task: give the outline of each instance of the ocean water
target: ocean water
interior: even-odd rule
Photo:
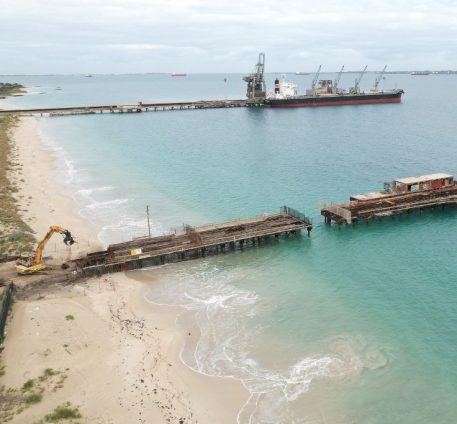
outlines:
[[[181,355],[187,365],[206,374],[239,377],[252,396],[239,412],[238,423],[449,423],[457,421],[457,287],[455,261],[457,210],[451,209],[339,228],[325,226],[318,210],[320,201],[344,201],[352,194],[381,189],[384,181],[399,177],[437,172],[457,173],[456,115],[457,101],[452,90],[456,76],[430,76],[388,75],[384,86],[404,88],[403,104],[284,110],[239,109],[74,116],[40,119],[42,138],[61,157],[57,178],[62,180],[77,203],[79,212],[97,225],[103,242],[121,241],[146,232],[145,206],[150,205],[154,235],[185,223],[194,225],[276,211],[284,204],[306,212],[316,225],[310,238],[305,235],[284,239],[240,252],[142,271],[141,279],[152,279],[146,298],[153,303],[181,305],[187,310],[178,323],[192,334]],[[206,98],[243,98],[244,86],[240,75],[191,75],[186,78],[171,78],[165,75],[113,75],[85,78],[80,76],[2,77],[29,85],[32,94],[7,101],[10,106],[42,106],[139,101],[188,100]],[[291,76],[304,91],[313,76]],[[348,86],[355,75],[345,75],[342,86]],[[369,74],[364,81],[366,89],[375,77]],[[269,86],[276,75],[268,75]]]

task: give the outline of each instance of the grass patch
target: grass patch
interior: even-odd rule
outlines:
[[[39,393],[34,393],[25,397],[24,402],[28,405],[30,405],[38,403],[42,400],[42,395]]]
[[[26,409],[42,401],[43,397],[47,394],[54,392],[63,387],[66,379],[67,375],[61,371],[55,370],[51,368],[46,368],[40,376],[34,379],[30,379],[25,382],[20,389],[7,387],[4,385],[0,387],[0,423],[7,422],[18,416]],[[40,423],[44,423],[43,419]]]
[[[52,413],[45,416],[45,421],[48,422],[53,423],[57,422],[61,420],[65,420],[81,418],[81,414],[79,412],[78,408],[72,408],[70,402],[66,402],[68,403],[56,407]]]
[[[32,229],[22,220],[19,214],[17,202],[13,195],[18,190],[8,178],[8,172],[14,170],[16,165],[14,161],[10,131],[17,123],[17,118],[10,116],[2,116],[0,119],[0,258],[15,255],[22,252],[27,253],[32,251],[35,240]]]
[[[52,375],[56,375],[60,372],[53,370],[52,368],[48,368],[44,370],[43,375],[47,377],[54,376]]]
[[[69,314],[71,315],[66,315],[65,319],[68,320],[74,320],[75,319],[73,315]]]
[[[24,383],[22,387],[22,391],[27,391],[33,388],[35,383],[33,379],[29,379],[28,381]]]

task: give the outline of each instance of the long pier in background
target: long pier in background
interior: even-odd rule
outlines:
[[[10,109],[0,110],[0,115],[12,115],[10,114],[25,116],[59,116],[78,115],[112,113],[135,113],[144,112],[167,111],[179,110],[202,109],[228,108],[249,107],[263,107],[263,98],[255,98],[253,99],[217,100],[163,103],[145,103],[113,105],[80,106],[64,107],[39,108],[21,109]]]
[[[269,215],[265,214],[257,217],[195,227],[184,225],[182,229],[163,236],[137,238],[127,242],[110,245],[106,250],[89,254],[73,261],[79,274],[85,277],[115,272],[120,272],[199,258],[214,255],[258,245],[270,238],[286,237],[306,229],[309,235],[312,229],[312,223],[305,215],[291,208],[284,206],[279,213]]]

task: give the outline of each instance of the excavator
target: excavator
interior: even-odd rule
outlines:
[[[59,233],[64,236],[63,241],[65,244],[71,246],[76,242],[69,231],[57,226],[51,226],[49,230],[45,236],[40,242],[37,247],[34,257],[26,261],[16,261],[16,268],[17,274],[21,275],[25,275],[37,273],[47,269],[47,265],[42,261],[43,252],[46,244],[51,237],[55,233]]]

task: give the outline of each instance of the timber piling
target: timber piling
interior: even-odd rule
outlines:
[[[270,215],[265,214],[258,217],[196,227],[185,225],[180,229],[166,235],[154,237],[141,237],[128,242],[110,245],[106,250],[89,254],[74,261],[79,273],[86,277],[108,273],[125,271],[194,259],[227,252],[259,245],[271,237],[275,238],[296,234],[306,228],[309,237],[312,227],[312,223],[305,215],[291,208],[284,206],[279,213]]]
[[[330,225],[334,222],[339,226],[343,224],[353,224],[359,221],[369,222],[374,219],[382,219],[386,217],[400,215],[405,213],[409,216],[416,209],[421,215],[423,210],[429,208],[433,210],[440,205],[442,210],[448,205],[457,205],[457,183],[453,181],[453,176],[445,174],[434,174],[420,177],[411,177],[395,180],[391,183],[385,183],[389,188],[381,192],[376,192],[353,196],[349,202],[337,204],[327,203],[321,205],[321,213],[324,217],[325,224]]]

